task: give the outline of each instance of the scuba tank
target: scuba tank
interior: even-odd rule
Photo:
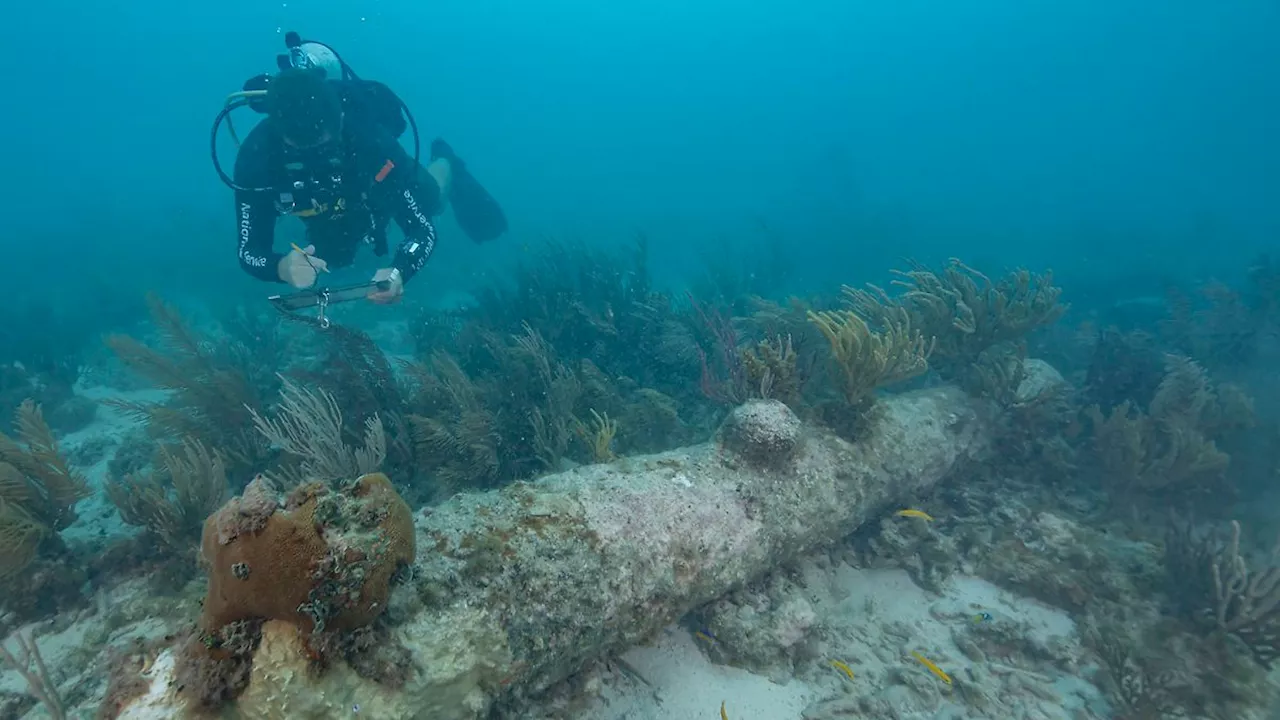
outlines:
[[[331,46],[322,42],[302,39],[298,33],[291,31],[285,34],[286,53],[276,55],[277,66],[281,71],[293,68],[318,68],[324,71],[327,78],[348,82],[347,97],[357,97],[361,106],[367,110],[385,130],[398,140],[407,130],[412,129],[414,150],[413,157],[416,166],[420,167],[420,139],[415,120],[404,101],[383,83],[361,79]],[[268,113],[266,101],[273,74],[263,73],[248,79],[239,91],[230,94],[214,121],[211,133],[211,156],[215,171],[224,184],[236,191],[271,191],[275,188],[249,188],[240,186],[224,170],[218,158],[218,134],[224,122],[237,149],[242,144],[230,117],[234,110],[246,107],[260,114]]]

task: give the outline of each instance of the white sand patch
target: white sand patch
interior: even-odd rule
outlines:
[[[1014,657],[1029,645],[1071,648],[1072,655],[1079,652],[1076,624],[1065,613],[1028,598],[1015,596],[980,578],[958,575],[948,580],[940,597],[919,588],[903,570],[862,570],[843,565],[837,567],[835,585],[849,593],[839,601],[838,612],[827,615],[829,651],[852,667],[858,676],[853,688],[856,694],[875,694],[904,712],[903,717],[970,717],[970,711],[949,686],[916,656],[915,652],[934,663],[956,683],[967,683],[1012,717],[1068,718],[1073,710],[1086,706],[1098,707],[1100,692],[1090,684],[1055,671],[1047,675],[1043,667],[1022,667]],[[977,661],[963,653],[957,644],[977,623],[1013,629],[1012,657]],[[936,697],[920,703],[903,692],[903,680],[918,689],[937,690]],[[1010,691],[1009,675],[1047,690],[1043,693]],[[834,695],[851,691],[836,679],[818,682]],[[1061,698],[1047,699],[1054,692]]]
[[[60,438],[60,443],[68,446],[105,436],[119,440],[140,425],[139,421],[124,411],[105,402],[109,400],[117,400],[140,403],[154,403],[163,402],[169,395],[168,391],[161,389],[120,390],[105,386],[77,386],[76,394],[98,402],[99,406],[94,420],[83,428]]]
[[[683,628],[670,627],[652,644],[635,648],[622,655],[623,660],[641,674],[653,687],[635,678],[617,679],[607,685],[597,705],[580,717],[595,720],[667,720],[673,718],[693,720],[718,720],[722,701],[729,720],[799,720],[804,709],[813,699],[813,691],[799,680],[781,686],[766,678],[740,669],[711,663],[698,649],[693,639]]]
[[[84,428],[59,439],[60,447],[67,452],[85,444],[108,440],[111,446],[107,453],[92,466],[74,468],[83,474],[93,492],[76,505],[77,521],[61,532],[65,541],[95,543],[105,537],[127,536],[137,531],[122,524],[114,506],[102,490],[109,475],[108,466],[116,451],[127,436],[142,426],[140,421],[124,411],[102,402],[109,399],[143,403],[164,402],[169,392],[161,389],[147,389],[124,391],[104,386],[77,386],[76,393],[101,403],[94,421]]]
[[[943,596],[934,596],[918,587],[903,570],[863,570],[841,565],[837,570],[838,584],[849,592],[840,604],[840,613],[831,620],[835,623],[880,630],[888,628],[892,633],[903,637],[904,656],[911,658],[910,649],[935,648],[949,655],[959,651],[950,640],[951,632],[958,624],[980,622],[1013,622],[1026,624],[1034,640],[1046,642],[1055,637],[1068,638],[1076,634],[1075,623],[1062,612],[1031,599],[1013,596],[985,580],[968,576],[956,576],[949,580]],[[990,614],[990,620],[978,619],[981,613]]]
[[[1040,642],[1048,642],[1055,637],[1070,637],[1076,634],[1075,623],[1063,612],[1045,605],[1033,599],[1014,596],[984,580],[968,576],[955,576],[946,586],[947,594],[931,605],[931,614],[944,620],[955,619],[964,619],[972,622],[978,613],[986,612],[991,615],[993,621],[1009,621],[1024,623],[1028,626],[1032,638]]]
[[[145,580],[135,579],[98,594],[95,607],[80,610],[64,628],[53,630],[50,622],[37,622],[20,629],[23,636],[32,640],[38,649],[53,681],[65,698],[76,688],[89,691],[92,696],[81,709],[97,708],[101,696],[92,689],[105,684],[109,658],[112,648],[129,648],[134,641],[147,641],[162,637],[173,630],[172,623],[150,615],[127,623],[117,612],[124,608],[129,608],[148,592]],[[0,693],[28,694],[27,682],[19,672],[0,663]],[[18,639],[11,635],[3,639],[4,644],[15,657],[20,658]],[[38,706],[24,717],[35,719],[48,717],[43,708]],[[92,714],[73,712],[68,708],[68,717],[88,717]]]
[[[62,630],[41,635],[33,628],[23,629],[23,636],[32,639],[56,683],[60,680],[63,674],[62,669],[71,665],[68,661],[73,653],[83,645],[89,628],[87,624],[76,623]],[[6,666],[0,674],[0,692],[27,694],[27,682],[20,673]],[[14,637],[5,638],[5,646],[16,658],[21,659],[19,644]]]
[[[652,644],[627,651],[621,658],[643,677],[643,682],[622,671],[606,681],[601,697],[577,717],[586,720],[718,719],[722,700],[730,720],[799,720],[803,718],[852,717],[859,698],[866,698],[900,718],[990,718],[965,704],[954,686],[948,686],[911,654],[919,651],[959,682],[992,699],[987,711],[1010,717],[1066,720],[1086,707],[1099,708],[1099,691],[1084,680],[1059,673],[1047,674],[1043,667],[1020,667],[1015,659],[994,658],[978,663],[961,652],[953,638],[965,636],[968,625],[977,622],[1017,625],[1019,636],[1031,643],[1075,643],[1076,627],[1064,613],[1035,601],[1014,596],[981,579],[959,575],[948,582],[941,597],[917,587],[903,570],[860,570],[841,563],[824,569],[806,562],[802,594],[822,618],[822,656],[799,673],[800,678],[781,685],[764,676],[712,662],[685,629],[671,626]],[[1010,691],[1010,685],[1033,683],[1046,689],[1044,694]],[[833,659],[848,664],[854,674],[853,680],[830,664]],[[1060,697],[1055,703],[1045,696],[1055,691]]]

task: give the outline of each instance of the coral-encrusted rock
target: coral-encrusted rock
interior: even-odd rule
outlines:
[[[724,421],[719,434],[722,445],[754,465],[775,466],[784,464],[792,458],[800,442],[802,426],[797,416],[784,404],[776,400],[753,400],[736,407]]]
[[[248,484],[241,496],[233,497],[208,520],[213,523],[218,545],[227,545],[241,534],[258,532],[264,528],[269,520],[282,505],[275,489],[265,477],[259,475]]]
[[[96,418],[98,411],[98,402],[83,396],[73,395],[64,402],[56,405],[48,417],[48,424],[57,432],[64,435],[76,432],[88,426]]]
[[[1026,402],[1036,399],[1045,394],[1067,388],[1067,382],[1059,371],[1045,361],[1033,358],[1029,358],[1022,363],[1025,376],[1016,391],[1016,397],[1019,402]]]
[[[263,625],[262,641],[255,655],[251,678],[245,691],[238,699],[236,716],[246,718],[271,717],[270,713],[279,708],[288,708],[288,717],[294,720],[315,720],[348,716],[365,717],[404,717],[404,710],[386,702],[397,694],[372,683],[361,683],[351,668],[344,663],[335,663],[320,675],[309,670],[307,639],[300,636],[296,628],[280,622],[269,622]]]
[[[308,632],[314,629],[351,629],[371,623],[385,608],[391,578],[398,568],[414,561],[415,539],[411,512],[383,474],[362,476],[350,488],[335,493],[322,484],[311,484],[295,489],[285,507],[261,502],[262,487],[256,482],[246,490],[246,498],[235,498],[206,521],[200,555],[208,567],[209,586],[200,627],[209,633],[238,620],[284,620]],[[242,511],[247,507],[272,509],[265,517]]]

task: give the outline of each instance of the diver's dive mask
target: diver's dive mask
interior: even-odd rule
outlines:
[[[285,42],[288,52],[277,56],[277,65],[281,71],[290,68],[319,68],[325,71],[327,77],[334,80],[350,79],[353,75],[334,49],[325,43],[314,41],[304,41],[297,32],[286,33]]]

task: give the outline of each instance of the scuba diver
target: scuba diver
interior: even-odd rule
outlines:
[[[285,37],[289,53],[278,56],[278,74],[254,76],[229,99],[213,125],[213,161],[220,178],[234,190],[239,265],[253,277],[303,290],[315,286],[321,272],[352,264],[361,245],[369,245],[378,258],[388,255],[387,226],[393,219],[404,235],[388,265],[376,271],[371,282],[361,287],[360,295],[381,304],[399,301],[405,284],[426,264],[438,240],[432,219],[451,205],[459,227],[476,242],[494,239],[506,231],[506,218],[498,204],[473,177],[447,143],[437,138],[430,146],[430,163],[422,165],[416,124],[404,103],[384,84],[360,79],[329,45],[303,40],[292,31]],[[276,220],[283,215],[299,216],[307,231],[306,245],[281,254],[274,246]],[[223,171],[217,156],[218,130],[225,120],[239,147],[232,178]],[[231,110],[247,106],[265,116],[240,144],[229,118]],[[411,157],[398,140],[408,127],[413,129],[414,153]]]

